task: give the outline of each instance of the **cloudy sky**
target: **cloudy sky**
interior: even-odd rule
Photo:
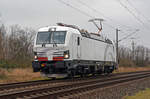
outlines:
[[[150,8],[149,3],[150,5],[150,0],[0,0],[0,21],[1,21],[8,26],[10,25],[17,24],[27,27],[31,27],[37,30],[39,28],[45,26],[52,25],[56,25],[57,22],[63,22],[69,24],[74,24],[91,32],[96,32],[97,30],[92,23],[89,23],[88,20],[92,18],[102,18],[106,21],[103,22],[103,30],[102,34],[114,40],[115,38],[115,28],[119,28],[121,30],[119,33],[119,37],[120,39],[136,31],[136,29],[137,29],[141,30],[139,31],[127,39],[124,40],[119,43],[121,44],[130,47],[131,47],[131,44],[132,40],[134,40],[137,44],[141,44],[150,48],[150,15],[149,10]]]

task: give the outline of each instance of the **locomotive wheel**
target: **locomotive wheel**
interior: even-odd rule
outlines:
[[[85,76],[85,74],[81,73],[80,76],[82,78],[86,77]]]
[[[108,69],[106,69],[104,73],[106,75],[110,75],[112,72],[112,70]]]
[[[95,76],[97,74],[93,73],[92,72],[92,76]]]
[[[55,80],[56,80],[56,77],[53,77],[50,79]]]
[[[75,71],[73,70],[69,70],[68,72],[68,76],[69,78],[73,78],[75,75]]]

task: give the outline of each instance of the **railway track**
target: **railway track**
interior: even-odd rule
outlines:
[[[39,98],[46,99],[56,99],[60,97],[69,96],[73,94],[76,94],[91,90],[97,89],[98,88],[102,88],[107,86],[111,86],[116,84],[123,83],[129,81],[135,80],[143,78],[148,77],[150,76],[150,71],[140,71],[142,72],[122,73],[114,74],[111,76],[104,76],[92,78],[79,79],[79,78],[73,80],[69,79],[65,80],[57,80],[51,81],[53,80],[47,81],[39,81],[29,82],[10,84],[0,85],[0,99],[14,99],[19,98],[35,99]],[[57,83],[59,84],[52,85],[52,83]],[[10,86],[12,87],[9,87]]]
[[[53,84],[60,83],[71,82],[84,80],[91,79],[95,79],[99,77],[100,78],[105,77],[105,75],[97,75],[94,77],[90,77],[92,76],[84,78],[79,78],[77,77],[73,79],[66,79],[66,78],[54,80],[48,79],[50,80],[42,80],[34,81],[22,82],[14,83],[4,84],[0,84],[0,91],[6,90],[19,88],[32,86],[36,85],[47,84],[51,83],[51,84],[55,83]],[[109,75],[109,77],[112,76],[122,75],[129,74],[133,74],[133,72],[125,72],[126,73],[118,73]],[[137,71],[139,72],[134,72],[135,73],[140,73],[145,71]]]
[[[76,82],[90,79],[98,79],[96,78],[100,77],[98,78],[103,77],[106,75],[95,75],[97,76],[92,77],[94,76],[91,76],[84,78],[75,77],[74,79],[69,79],[65,78],[53,80],[52,79],[46,80],[31,81],[25,82],[14,83],[4,84],[0,84],[0,95],[2,92],[6,92],[10,90],[10,91],[13,90],[18,89],[22,88],[20,89],[25,88],[32,87],[36,86],[35,87],[43,85],[48,85],[46,84],[53,85],[60,85],[66,83]],[[119,74],[112,74],[114,75],[108,75],[110,76],[114,76]]]

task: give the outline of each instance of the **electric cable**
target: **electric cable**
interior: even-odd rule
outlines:
[[[129,5],[133,8],[134,8],[135,11],[140,15],[148,21],[146,22],[150,22],[148,18],[135,7],[134,6],[129,0],[126,0]]]
[[[96,18],[92,16],[91,15],[84,11],[79,9],[80,8],[77,8],[70,4],[62,0],[56,0],[59,1],[61,3],[62,3],[67,6],[83,14],[88,17],[92,18]],[[105,23],[106,25],[114,29],[117,29],[115,27],[109,24]]]
[[[145,25],[143,21],[134,14],[130,9],[119,0],[115,0],[118,1],[120,5],[128,11],[137,21],[143,25]]]
[[[85,15],[86,16],[91,17],[89,18],[94,18],[94,17],[87,13],[83,11],[78,8],[75,7],[68,3],[63,1],[64,0],[56,0],[71,8],[78,11],[79,12]]]
[[[130,28],[131,30],[132,27],[124,25],[125,24],[121,24],[109,17],[105,15],[101,12],[96,9],[97,8],[92,7],[80,0],[76,0],[77,2],[85,6],[89,9],[90,9],[94,12],[95,12],[100,15],[101,15],[105,18],[108,19],[113,22],[118,23],[118,24],[127,28]]]

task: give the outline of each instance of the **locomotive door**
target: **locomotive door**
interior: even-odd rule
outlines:
[[[79,58],[80,60],[81,56],[81,43],[80,45],[81,41],[79,36],[77,36],[77,58]]]
[[[72,35],[72,51],[73,53],[72,54],[74,58],[79,59],[80,59],[81,55],[80,44],[80,37],[79,37],[76,35]]]

